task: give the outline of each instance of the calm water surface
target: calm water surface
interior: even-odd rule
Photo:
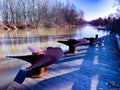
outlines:
[[[1,56],[16,55],[24,55],[32,53],[28,50],[28,48],[27,47],[31,45],[37,47],[41,48],[42,49],[46,49],[46,47],[52,47],[50,46],[54,47],[57,46],[63,48],[61,49],[66,50],[68,47],[59,43],[56,42],[59,40],[65,40],[71,38],[79,39],[85,37],[95,37],[96,34],[98,34],[100,38],[101,37],[105,35],[109,33],[108,32],[102,31],[99,30],[99,31],[94,27],[87,25],[88,26],[83,26],[85,27],[74,29],[76,28],[70,29],[37,29],[29,30],[21,31],[23,30],[15,31],[5,32],[5,31],[0,33],[0,46],[1,44],[0,50],[0,54]]]
[[[45,49],[50,46],[55,47],[57,46],[62,48],[63,50],[67,50],[68,48],[68,47],[62,44],[56,42],[59,40],[65,40],[70,38],[79,39],[85,37],[95,37],[96,34],[98,34],[100,38],[101,37],[108,34],[108,32],[104,31],[99,31],[94,27],[88,25],[86,26],[77,28],[69,29],[38,29],[28,30],[8,31],[10,32],[4,31],[0,31],[0,58],[1,56],[0,60],[0,90],[1,90],[1,88],[7,86],[14,78],[21,66],[23,66],[27,63],[23,61],[22,60],[6,58],[5,56],[16,55],[26,55],[31,54],[27,47],[32,45],[33,46],[43,49]]]

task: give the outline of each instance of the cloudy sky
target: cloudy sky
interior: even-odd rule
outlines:
[[[89,21],[90,20],[96,19],[96,18],[108,16],[110,14],[115,12],[116,10],[116,8],[112,6],[115,6],[113,4],[115,0],[69,0],[69,1],[77,6],[77,8],[79,8],[83,10],[85,14],[85,19]]]

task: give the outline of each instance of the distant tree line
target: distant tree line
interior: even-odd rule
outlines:
[[[59,26],[60,27],[64,27],[66,25],[70,26],[73,25],[78,25],[83,24],[83,22],[84,12],[81,10],[78,11],[74,5],[68,2],[64,3],[57,0],[28,0],[0,0],[0,13],[2,20],[3,24],[4,23],[10,27],[14,27],[16,26],[18,28],[24,28],[28,26],[31,27],[36,27],[40,26],[47,27],[51,27],[51,26],[55,27]]]
[[[106,26],[110,25],[113,21],[114,18],[109,17],[107,18],[101,18],[100,16],[100,18],[90,21],[89,23],[93,25],[94,26]]]
[[[103,26],[106,28],[103,30],[111,31],[109,32],[114,32],[118,34],[120,34],[120,17],[116,16],[118,17],[112,17],[114,18],[109,17],[104,19],[100,18],[95,20],[93,20],[90,22],[89,23],[94,26]]]

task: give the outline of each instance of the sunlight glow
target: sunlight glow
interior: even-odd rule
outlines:
[[[49,66],[49,70],[50,72],[48,73],[49,77],[46,77],[46,79],[51,78],[51,77],[56,77],[59,76],[77,71],[77,70],[80,70],[80,65],[82,65],[83,62],[83,59],[78,59],[79,60],[67,61],[67,60],[64,62],[59,64],[59,63],[58,64],[53,64],[53,65]],[[53,74],[53,73],[55,73]],[[55,71],[55,72],[54,72]]]
[[[98,64],[98,56],[95,56],[94,59],[94,64]]]
[[[103,47],[103,50],[105,50],[105,47]]]
[[[98,80],[98,74],[93,76],[92,75],[91,85],[91,89],[89,90],[97,90]]]
[[[98,48],[95,48],[95,51],[98,51]]]
[[[98,47],[98,44],[96,44],[95,47]]]
[[[104,46],[104,43],[102,43],[102,46]]]

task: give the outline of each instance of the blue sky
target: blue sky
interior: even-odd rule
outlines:
[[[76,8],[79,8],[83,10],[85,14],[85,19],[89,21],[100,17],[104,17],[109,15],[110,14],[115,12],[116,10],[115,6],[114,8],[113,5],[113,4],[115,0],[67,0],[69,1],[75,5],[78,7]]]

